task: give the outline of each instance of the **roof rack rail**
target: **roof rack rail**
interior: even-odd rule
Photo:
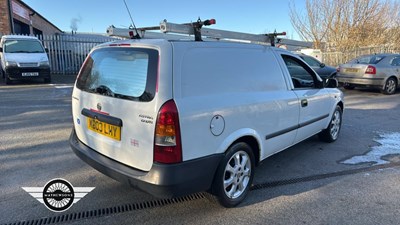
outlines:
[[[278,33],[277,32],[264,34],[255,34],[238,32],[206,28],[202,27],[216,24],[216,20],[212,19],[201,21],[200,18],[195,22],[181,24],[171,23],[166,20],[161,21],[159,26],[137,28],[137,34],[135,29],[117,28],[111,25],[107,30],[107,34],[110,36],[115,36],[134,39],[138,37],[152,39],[157,38],[173,40],[192,39],[190,35],[194,35],[194,41],[202,41],[203,37],[209,40],[243,41],[260,44],[275,46],[278,42],[282,44],[283,39],[277,38],[277,36],[286,35],[286,32]],[[290,42],[297,42],[299,41],[287,40]],[[161,31],[159,32],[150,32],[152,31]]]

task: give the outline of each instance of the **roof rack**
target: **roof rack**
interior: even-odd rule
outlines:
[[[202,41],[204,37],[207,40],[223,40],[244,42],[243,41],[254,43],[274,46],[278,43],[283,44],[289,44],[295,46],[302,46],[299,41],[277,38],[277,36],[286,35],[286,32],[278,33],[277,32],[264,34],[256,34],[246,33],[215,29],[203,28],[203,26],[209,26],[215,24],[217,20],[213,19],[201,21],[200,18],[195,22],[180,24],[167,22],[167,20],[161,21],[159,26],[145,27],[135,29],[117,28],[111,25],[107,30],[107,34],[110,36],[115,36],[134,39],[143,38],[152,39],[157,38],[173,40],[192,39],[190,35],[194,35],[194,41]],[[161,31],[159,32],[150,32],[152,31]]]

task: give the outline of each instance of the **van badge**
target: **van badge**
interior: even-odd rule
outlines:
[[[102,105],[99,103],[97,103],[97,108],[100,112],[102,109]]]

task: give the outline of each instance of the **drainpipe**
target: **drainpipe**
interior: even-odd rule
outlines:
[[[8,9],[9,19],[11,32],[9,33],[13,34],[15,32],[14,28],[13,17],[12,7],[11,0],[7,0],[8,2]]]

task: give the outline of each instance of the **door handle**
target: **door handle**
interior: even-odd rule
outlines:
[[[302,99],[301,102],[301,106],[303,107],[307,107],[308,106],[308,102],[307,99]]]

